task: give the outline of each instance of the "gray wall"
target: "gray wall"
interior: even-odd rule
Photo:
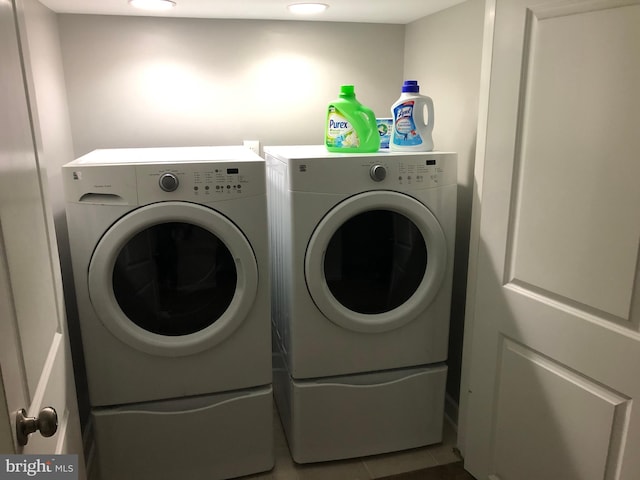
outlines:
[[[101,147],[205,145],[241,144],[244,139],[258,139],[265,145],[322,143],[327,103],[338,96],[340,83],[355,84],[357,98],[380,115],[388,116],[388,109],[397,96],[397,87],[402,82],[404,26],[338,23],[222,20],[73,15],[59,15],[61,42],[76,156]]]
[[[68,244],[60,170],[63,164],[96,148],[151,146],[210,145],[240,144],[245,139],[260,140],[262,145],[322,143],[327,103],[338,95],[340,83],[354,83],[359,100],[382,116],[388,116],[388,108],[395,99],[402,80],[404,26],[337,23],[209,20],[81,15],[57,15],[58,27],[44,26],[42,32],[53,37],[39,45],[42,56],[51,55],[51,65],[36,72],[38,78],[52,99],[60,100],[65,91],[60,79],[65,80],[73,144],[62,154],[48,157],[52,200],[56,219],[65,287],[69,323],[78,373],[77,380],[82,420],[86,421],[88,407]],[[65,111],[59,111],[63,129],[69,125]],[[61,132],[64,139],[70,139],[68,132]]]
[[[70,271],[60,167],[72,158],[97,148],[136,146],[164,146],[240,144],[245,139],[258,139],[263,145],[322,143],[326,103],[336,97],[341,83],[354,83],[358,98],[380,116],[389,116],[389,106],[398,98],[402,79],[419,79],[423,92],[434,99],[436,115],[435,149],[459,151],[459,212],[451,350],[449,394],[457,401],[458,392],[470,204],[481,49],[484,0],[472,0],[405,26],[337,23],[184,19],[53,14],[34,0],[28,0],[32,5],[34,72],[43,118],[42,136],[61,257],[71,330],[76,323],[72,284],[66,272]],[[77,352],[80,341],[72,334]],[[83,387],[79,384],[82,406]]]
[[[423,94],[432,97],[434,104],[435,127],[433,135],[436,150],[458,151],[458,210],[454,278],[448,365],[449,369],[447,392],[457,406],[459,394],[468,254],[477,120],[480,84],[480,73],[484,20],[485,0],[468,0],[468,1],[412,23],[406,26],[404,78],[418,80]],[[449,412],[455,417],[455,412]]]

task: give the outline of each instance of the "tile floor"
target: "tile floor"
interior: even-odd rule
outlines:
[[[242,477],[242,480],[369,480],[391,475],[413,471],[433,466],[451,463],[461,460],[454,450],[456,439],[456,433],[452,425],[445,419],[444,426],[443,443],[401,452],[373,456],[350,460],[345,460],[301,465],[294,463],[290,456],[284,433],[276,412],[274,412],[275,448],[276,461],[275,468],[270,472]]]

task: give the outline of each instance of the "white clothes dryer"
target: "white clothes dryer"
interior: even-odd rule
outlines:
[[[89,392],[103,478],[182,478],[185,462],[200,473],[190,478],[226,478],[267,470],[273,466],[270,333],[265,168],[264,160],[244,147],[159,148],[109,149],[93,151],[63,167],[68,226],[80,325]],[[125,446],[135,439],[138,449]],[[150,462],[136,461],[147,454]],[[131,455],[131,463],[121,461]]]
[[[272,321],[274,325],[276,350],[274,384],[276,399],[294,459],[301,463],[377,454],[441,441],[454,251],[457,185],[455,153],[430,152],[424,153],[386,152],[371,154],[329,154],[323,146],[266,147],[272,274]]]

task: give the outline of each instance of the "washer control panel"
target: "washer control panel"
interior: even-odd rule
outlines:
[[[136,171],[138,194],[140,203],[169,200],[178,200],[198,202],[202,203],[254,195],[263,194],[265,189],[264,165],[259,162],[218,162],[214,163],[193,163],[142,165],[136,165]]]
[[[179,181],[177,177],[172,173],[165,173],[160,176],[159,183],[160,188],[166,192],[171,192],[177,189],[179,185]]]

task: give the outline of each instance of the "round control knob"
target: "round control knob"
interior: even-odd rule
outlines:
[[[370,175],[373,180],[377,182],[383,181],[386,177],[387,172],[385,167],[381,165],[377,164],[371,167],[370,171]]]
[[[160,176],[159,185],[162,190],[168,192],[173,192],[178,188],[179,182],[178,178],[174,174],[170,173],[166,173]]]

